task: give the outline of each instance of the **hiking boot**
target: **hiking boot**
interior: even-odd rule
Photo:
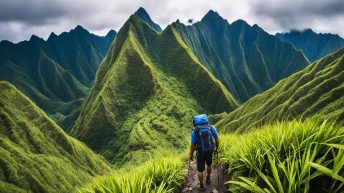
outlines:
[[[205,191],[204,185],[203,184],[199,184],[201,185],[197,188],[197,190],[202,192]]]
[[[207,176],[206,179],[206,184],[211,184],[210,176]]]

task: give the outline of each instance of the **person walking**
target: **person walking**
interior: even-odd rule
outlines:
[[[212,161],[213,153],[218,151],[219,139],[218,134],[215,127],[209,124],[208,118],[206,114],[201,114],[193,117],[193,123],[194,127],[191,133],[191,145],[189,155],[189,159],[193,161],[193,155],[195,150],[196,150],[198,178],[200,184],[198,188],[199,191],[204,191],[205,189],[203,182],[204,177],[203,173],[205,169],[205,165],[207,165],[207,170],[206,183],[209,184],[211,183],[210,176],[212,169]],[[213,142],[215,138],[215,143]]]

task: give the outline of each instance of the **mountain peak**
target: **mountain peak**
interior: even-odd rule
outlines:
[[[140,7],[134,14],[138,16],[148,16],[149,18],[149,15],[146,10],[142,7]]]
[[[209,10],[205,16],[203,17],[201,21],[209,21],[220,20],[222,21],[226,19],[224,19],[216,12],[212,10]]]
[[[249,26],[250,28],[250,26],[245,20],[239,19],[237,20],[236,21],[232,23],[232,25],[245,26]]]
[[[146,23],[151,27],[158,32],[161,32],[162,30],[160,26],[153,21],[152,20],[149,15],[143,7],[141,7],[133,14],[139,17],[140,19]]]
[[[33,35],[31,36],[29,41],[45,41],[43,39],[35,35]]]
[[[306,29],[301,30],[297,29],[292,29],[288,32],[279,33],[282,34],[300,34],[298,35],[305,34],[316,34],[312,29],[308,28]]]
[[[58,37],[53,31],[49,36],[47,41],[54,39]]]
[[[344,39],[337,34],[325,33],[314,32],[312,29],[308,28],[307,29],[299,30],[293,29],[289,32],[277,33],[277,37],[282,41],[290,43],[296,48],[303,51],[303,52],[309,61],[313,62],[323,57],[332,52],[344,47]]]
[[[86,29],[79,25],[78,25],[72,30],[70,31],[81,32],[85,32],[89,33]]]
[[[221,17],[216,11],[210,10],[209,10],[205,16],[206,17]]]
[[[4,44],[8,45],[13,44],[13,43],[7,40],[1,40],[0,43],[0,45],[6,45]]]
[[[114,37],[116,35],[116,31],[114,30],[110,30],[106,35],[107,37],[109,36],[113,37],[112,36]]]
[[[309,34],[313,33],[311,34],[315,33],[312,29],[308,28],[303,31],[305,33],[311,33]]]

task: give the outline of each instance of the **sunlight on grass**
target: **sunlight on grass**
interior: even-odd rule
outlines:
[[[185,175],[185,164],[182,158],[178,156],[168,157],[152,160],[151,160],[131,171],[127,172],[121,170],[108,175],[95,178],[93,182],[78,190],[77,193],[130,193],[132,192],[149,193],[175,192],[176,188],[181,186]]]
[[[343,150],[344,134],[344,128],[325,121],[320,124],[313,120],[306,120],[305,122],[295,121],[277,123],[270,125],[266,125],[259,129],[249,133],[242,135],[231,134],[222,136],[222,142],[220,148],[222,155],[221,163],[229,166],[228,172],[233,177],[229,183],[231,192],[245,192],[247,191],[260,193],[271,192],[281,193],[304,192],[327,192],[336,193],[343,192],[344,184],[344,172],[343,168],[344,162]]]

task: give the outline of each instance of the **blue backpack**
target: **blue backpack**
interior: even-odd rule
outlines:
[[[212,153],[214,149],[214,145],[212,127],[209,123],[207,116],[205,114],[201,114],[203,115],[200,115],[193,117],[194,126],[196,126],[193,129],[196,135],[196,148],[199,153]]]

